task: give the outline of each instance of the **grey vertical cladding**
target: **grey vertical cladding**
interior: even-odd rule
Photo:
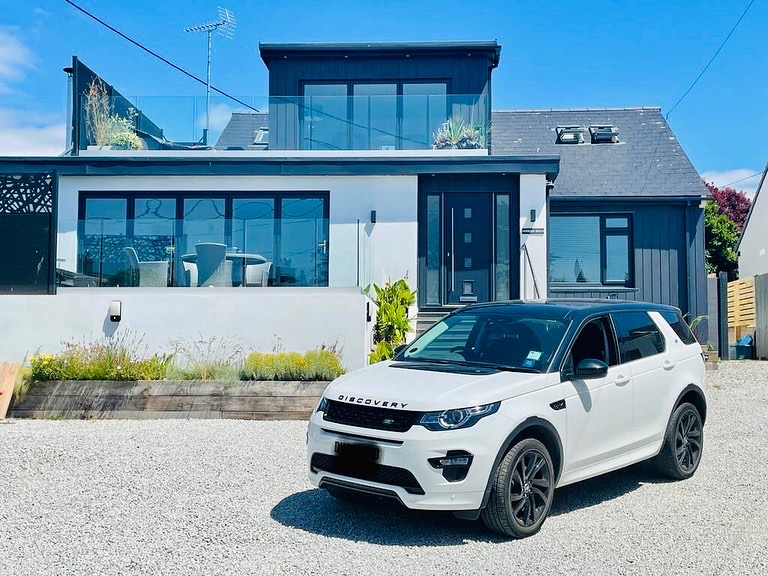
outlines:
[[[718,280],[715,276],[706,278],[707,290],[707,309],[706,311],[707,319],[699,323],[701,328],[697,330],[697,336],[702,344],[713,343],[716,349],[720,351],[719,334],[719,305]]]
[[[687,255],[689,266],[688,288],[689,310],[691,317],[706,315],[707,311],[707,274],[704,248],[705,244],[704,211],[696,203],[687,205],[687,220],[689,240]]]
[[[609,199],[602,202],[561,200],[551,198],[551,215],[572,213],[593,214],[627,213],[632,215],[632,238],[634,273],[634,285],[629,289],[606,286],[601,288],[589,287],[582,289],[572,286],[550,286],[550,294],[557,297],[576,297],[599,298],[614,297],[620,299],[647,301],[674,305],[693,316],[706,314],[707,301],[706,272],[704,267],[703,212],[697,205],[689,205],[683,202],[631,202]]]
[[[768,359],[768,274],[755,276],[755,295],[756,317],[755,350],[757,359]]]

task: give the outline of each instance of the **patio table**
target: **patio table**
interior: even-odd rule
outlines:
[[[226,252],[225,259],[233,261],[233,285],[245,287],[244,277],[245,279],[245,269],[247,265],[267,263],[267,259],[263,255],[256,253]],[[182,261],[192,263],[197,263],[197,253],[188,253],[181,256]],[[238,260],[240,265],[235,265]]]

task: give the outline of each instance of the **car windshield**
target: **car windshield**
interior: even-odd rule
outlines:
[[[398,360],[492,367],[496,369],[537,373],[546,371],[566,331],[567,323],[557,319],[527,315],[518,310],[501,310],[497,308],[480,308],[452,315],[437,323],[414,342],[402,353]]]

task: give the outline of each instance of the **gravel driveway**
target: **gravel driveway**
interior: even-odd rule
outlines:
[[[709,374],[705,453],[697,474],[689,482],[667,482],[642,465],[558,490],[551,515],[538,535],[523,541],[504,541],[487,532],[481,523],[461,522],[447,514],[402,511],[338,503],[304,479],[304,422],[186,421],[0,421],[0,575],[85,574],[203,574],[394,574],[767,574],[768,566],[768,363],[732,362]]]

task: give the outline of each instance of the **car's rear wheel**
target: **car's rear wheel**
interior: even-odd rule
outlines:
[[[660,452],[654,461],[659,471],[663,474],[676,479],[687,479],[694,474],[700,462],[703,446],[703,425],[699,410],[692,404],[683,402],[673,413],[666,429],[664,443]]]
[[[529,438],[519,441],[506,454],[495,471],[492,481],[490,497],[487,505],[482,511],[481,516],[487,527],[495,531],[514,538],[523,538],[538,532],[550,511],[554,493],[555,474],[552,459],[546,447],[538,440]]]

